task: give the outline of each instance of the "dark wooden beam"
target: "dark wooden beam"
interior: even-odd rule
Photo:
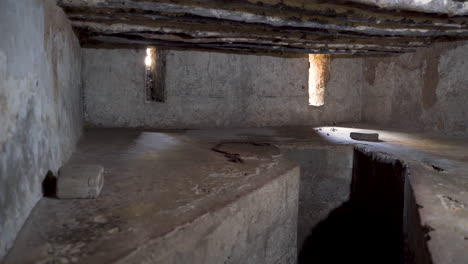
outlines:
[[[425,46],[441,38],[468,38],[468,17],[460,16],[451,17],[445,14],[435,15],[411,11],[394,12],[358,3],[351,3],[344,1],[332,1],[332,4],[321,1],[280,0],[235,0],[231,1],[209,0],[106,0],[99,1],[85,0],[57,0],[69,17],[80,36],[81,43],[108,43],[112,45],[143,45],[147,44],[184,47],[244,50],[248,51],[265,50],[288,52],[319,53],[361,53],[372,52],[393,53],[410,52],[415,48]]]

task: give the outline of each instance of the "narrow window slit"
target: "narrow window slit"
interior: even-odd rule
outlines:
[[[166,64],[165,55],[165,51],[161,49],[152,47],[148,47],[146,50],[145,65],[145,76],[146,98],[147,102],[165,102],[167,98],[166,90],[165,85],[165,68]]]
[[[325,102],[325,91],[327,83],[329,79],[329,64],[330,60],[328,55],[318,54],[310,54],[309,57],[309,105],[317,107],[323,106]]]

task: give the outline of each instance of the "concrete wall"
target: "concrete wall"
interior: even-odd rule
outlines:
[[[279,146],[288,159],[300,164],[301,170],[300,181],[298,222],[297,239],[298,250],[301,250],[306,239],[311,233],[314,227],[322,221],[335,209],[350,199],[350,189],[352,177],[354,150],[352,146],[341,145],[333,146],[309,146],[305,144],[300,147],[291,146],[286,144]]]
[[[168,99],[165,103],[145,103],[144,70],[145,50],[106,50],[84,49],[83,73],[85,100],[85,116],[89,125],[104,127],[194,128],[221,127],[247,127],[325,124],[335,122],[355,122],[360,120],[360,87],[364,79],[361,59],[337,58],[331,60],[326,80],[325,105],[317,108],[308,105],[308,74],[309,64],[307,56],[292,58],[185,51],[169,51],[167,58],[167,67],[166,84]]]
[[[116,263],[121,264],[137,264],[166,263],[183,264],[187,263],[200,264],[216,264],[220,263],[231,264],[297,264],[297,245],[296,241],[299,181],[299,168],[295,167],[250,193],[241,197],[219,209],[204,215],[166,235],[153,240]]]
[[[382,57],[368,58],[364,60],[364,71],[366,78],[366,83],[362,91],[362,111],[363,121],[366,122],[398,127],[422,129],[426,131],[457,135],[468,135],[468,75],[468,42],[455,42],[453,43],[441,43],[429,48],[420,49],[417,52],[393,57]]]
[[[42,195],[41,182],[49,170],[55,172],[69,158],[80,135],[82,123],[80,62],[81,52],[76,38],[61,9],[56,6],[54,0],[1,0],[0,6],[0,99],[0,261],[7,252],[31,210]]]

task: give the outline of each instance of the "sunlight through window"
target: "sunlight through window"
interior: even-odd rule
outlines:
[[[152,48],[147,48],[146,51],[145,65],[148,67],[151,67],[152,65]]]
[[[329,77],[329,68],[328,70],[329,62],[329,56],[320,54],[310,54],[309,57],[309,105],[318,107],[324,105],[325,97],[325,90]]]

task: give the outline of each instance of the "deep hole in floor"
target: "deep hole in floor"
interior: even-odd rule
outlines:
[[[431,263],[430,253],[427,249],[426,240],[423,229],[420,225],[419,216],[410,185],[407,182],[407,168],[398,160],[384,158],[355,149],[354,154],[354,160],[350,199],[331,212],[328,217],[313,228],[309,234],[299,254],[299,264],[314,263],[386,263],[390,264],[407,263]]]

